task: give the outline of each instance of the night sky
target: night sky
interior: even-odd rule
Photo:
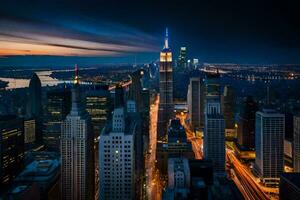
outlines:
[[[296,3],[289,1],[278,2],[269,0],[263,1],[254,0],[250,1],[124,1],[68,1],[46,0],[34,1],[2,0],[0,4],[0,66],[59,66],[72,65],[76,63],[87,66],[104,63],[142,63],[157,60],[159,51],[162,47],[165,27],[169,27],[170,43],[176,57],[180,46],[187,46],[189,57],[197,57],[202,62],[259,63],[300,63],[300,7]]]

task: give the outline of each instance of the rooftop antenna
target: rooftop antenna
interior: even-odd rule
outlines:
[[[75,75],[74,80],[74,84],[77,85],[79,84],[79,72],[77,64],[75,64],[75,71],[74,69]]]
[[[168,41],[168,28],[166,28],[165,39],[165,44],[164,48],[167,49],[169,48]]]

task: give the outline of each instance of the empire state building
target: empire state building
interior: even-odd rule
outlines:
[[[173,72],[172,65],[172,53],[168,43],[168,29],[166,29],[166,31],[165,42],[164,47],[160,53],[160,72],[159,83],[160,99],[158,116],[157,137],[158,135],[157,140],[160,141],[167,141],[167,128],[169,120],[173,117],[174,106],[173,103],[173,79],[172,70]]]

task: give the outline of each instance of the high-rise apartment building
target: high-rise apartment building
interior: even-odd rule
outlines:
[[[157,133],[158,135],[157,140],[160,141],[166,141],[167,133],[167,128],[169,120],[173,117],[174,108],[173,101],[173,77],[172,56],[172,52],[170,48],[169,49],[168,38],[168,32],[166,28],[166,34],[164,47],[160,54],[160,67],[159,71],[160,71],[159,83],[160,99],[158,115],[158,120]]]
[[[61,198],[64,200],[77,200],[94,199],[94,184],[95,180],[94,173],[94,138],[92,130],[90,117],[83,106],[81,100],[82,102],[79,89],[78,70],[76,66],[75,73],[75,84],[72,90],[72,107],[70,112],[62,124],[61,145]]]
[[[271,109],[264,109],[261,111],[256,112],[255,131],[255,150],[256,154],[255,163],[255,169],[259,176],[261,180],[265,185],[269,185],[278,184],[280,174],[283,172],[284,164],[284,139],[285,123],[285,119],[284,114],[278,114],[275,110]]]

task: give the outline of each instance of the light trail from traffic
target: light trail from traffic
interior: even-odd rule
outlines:
[[[156,168],[156,154],[157,132],[157,127],[158,111],[159,101],[159,97],[158,95],[156,101],[152,104],[151,105],[150,110],[149,141],[149,148],[148,153],[146,157],[145,163],[146,169],[146,176],[147,195],[149,200],[160,200],[161,198],[162,185],[160,183],[159,171]]]
[[[203,155],[202,154],[202,148],[203,140],[200,138],[195,136],[194,132],[192,130],[190,125],[186,123],[187,115],[186,113],[179,113],[181,114],[176,114],[176,117],[181,120],[180,121],[182,125],[185,129],[187,137],[187,140],[191,142],[193,151],[195,155],[195,159],[202,159]]]
[[[233,151],[227,148],[226,151],[226,155],[228,160],[232,165],[232,171],[231,171],[233,176],[232,178],[235,183],[246,200],[247,199],[252,200],[263,199],[261,200],[277,199],[276,194],[278,193],[278,189],[265,187],[259,184],[259,180],[253,176],[252,172],[250,171],[246,165],[242,164],[239,160],[235,155]],[[272,193],[276,195],[274,196],[268,195],[268,193]]]

